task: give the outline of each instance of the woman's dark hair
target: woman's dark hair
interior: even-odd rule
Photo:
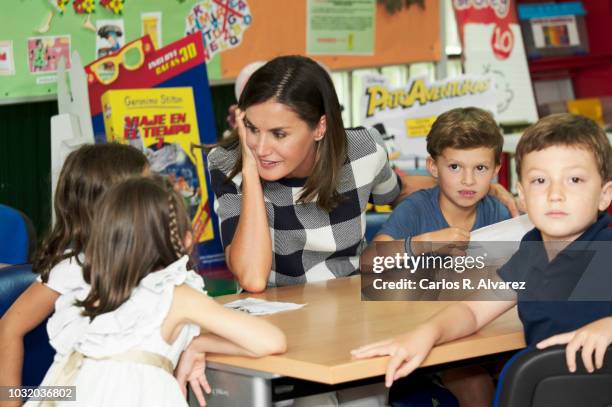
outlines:
[[[269,101],[280,103],[291,109],[313,130],[319,125],[322,116],[326,116],[326,131],[324,136],[317,144],[317,156],[312,174],[308,177],[298,202],[308,202],[316,197],[318,206],[329,211],[337,205],[339,198],[336,189],[341,168],[346,159],[347,141],[341,114],[340,104],[331,77],[323,67],[313,60],[302,56],[281,56],[270,61],[253,73],[245,86],[238,103],[239,108],[244,111],[249,107]],[[241,148],[237,131],[234,131],[230,137],[217,144],[226,149],[238,149],[237,160],[228,178],[231,179],[242,170]]]
[[[167,182],[158,179],[138,177],[123,181],[113,186],[103,195],[98,204],[93,219],[91,234],[85,253],[86,260],[83,269],[83,277],[91,287],[89,294],[83,301],[77,301],[76,305],[84,307],[83,315],[88,316],[92,319],[101,314],[115,310],[129,298],[133,290],[146,275],[166,267],[188,253],[183,243],[185,237],[190,228],[190,222],[182,199]]]
[[[141,174],[148,164],[145,155],[137,149],[131,146],[114,143],[107,144],[85,145],[70,153],[65,161],[58,179],[54,200],[55,223],[50,232],[43,242],[33,261],[33,269],[41,275],[43,282],[47,281],[51,268],[66,258],[76,256],[84,250],[90,231],[92,214],[96,210],[94,206],[100,195],[112,185],[131,176]]]

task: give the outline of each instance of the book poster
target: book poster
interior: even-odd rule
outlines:
[[[212,224],[209,209],[204,166],[200,150],[194,151],[192,145],[201,143],[194,103],[193,91],[191,87],[109,90],[102,97],[102,106],[107,140],[129,144],[143,151],[147,157],[153,173],[166,176],[183,199],[191,219],[195,242],[200,243],[214,238]]]

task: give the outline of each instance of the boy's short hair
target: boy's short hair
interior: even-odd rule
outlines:
[[[435,159],[442,154],[443,150],[447,148],[462,149],[472,149],[482,147],[493,148],[495,155],[495,163],[499,165],[504,140],[499,128],[491,113],[482,109],[474,107],[468,107],[466,108],[456,108],[448,111],[440,115],[433,124],[431,129],[427,137],[427,150],[431,157]]]
[[[599,173],[604,183],[612,179],[612,147],[604,130],[594,121],[586,117],[567,113],[560,113],[547,116],[541,119],[526,130],[518,143],[515,156],[518,179],[521,180],[521,166],[525,156],[529,153],[542,150],[552,146],[567,146],[583,148],[593,153]]]

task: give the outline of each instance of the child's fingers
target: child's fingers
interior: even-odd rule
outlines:
[[[593,355],[595,348],[595,343],[594,339],[590,338],[585,341],[582,347],[581,356],[584,365],[587,371],[591,374],[594,370],[593,363]]]
[[[539,342],[536,346],[539,349],[544,349],[551,346],[565,344],[571,341],[574,337],[575,331],[565,333],[556,335],[555,335],[544,340]]]
[[[603,366],[604,357],[609,344],[605,341],[599,341],[595,349],[595,360],[596,368],[600,370]]]
[[[416,368],[418,368],[422,361],[422,358],[418,357],[415,356],[397,370],[394,380],[404,377],[408,375],[413,372]]]
[[[352,354],[359,353],[370,350],[371,349],[386,345],[388,345],[392,343],[393,339],[386,339],[388,340],[384,340],[365,345],[351,351]]]
[[[582,345],[583,335],[576,335],[568,344],[566,348],[566,361],[568,368],[570,372],[576,372],[576,354],[578,350]]]
[[[206,405],[206,402],[201,388],[197,379],[192,379],[194,380],[190,380],[190,385],[194,394],[195,395],[199,405],[201,407]]]
[[[362,359],[380,356],[386,356],[392,354],[391,345],[382,345],[382,346],[365,351],[361,352],[352,353],[352,356],[358,359]]]
[[[203,375],[198,378],[198,379],[202,388],[203,388],[206,393],[206,394],[210,394],[212,391],[212,389],[205,375]]]
[[[387,366],[385,377],[385,387],[391,387],[395,377],[395,374],[397,370],[405,360],[406,354],[401,348],[398,348],[395,353],[391,357]]]

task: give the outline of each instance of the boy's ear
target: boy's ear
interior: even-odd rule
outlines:
[[[193,234],[191,231],[187,231],[185,235],[184,241],[183,243],[186,250],[189,254],[191,252],[193,244]]]
[[[599,204],[598,206],[600,211],[606,211],[610,205],[610,204],[612,200],[612,181],[609,181],[603,185],[602,190],[600,194],[600,199]]]
[[[525,197],[524,192],[522,185],[520,181],[517,181],[516,186],[518,193],[519,207],[525,210],[526,211]]]
[[[438,177],[438,169],[436,165],[435,161],[430,155],[426,160],[426,167],[431,176],[437,179]]]

